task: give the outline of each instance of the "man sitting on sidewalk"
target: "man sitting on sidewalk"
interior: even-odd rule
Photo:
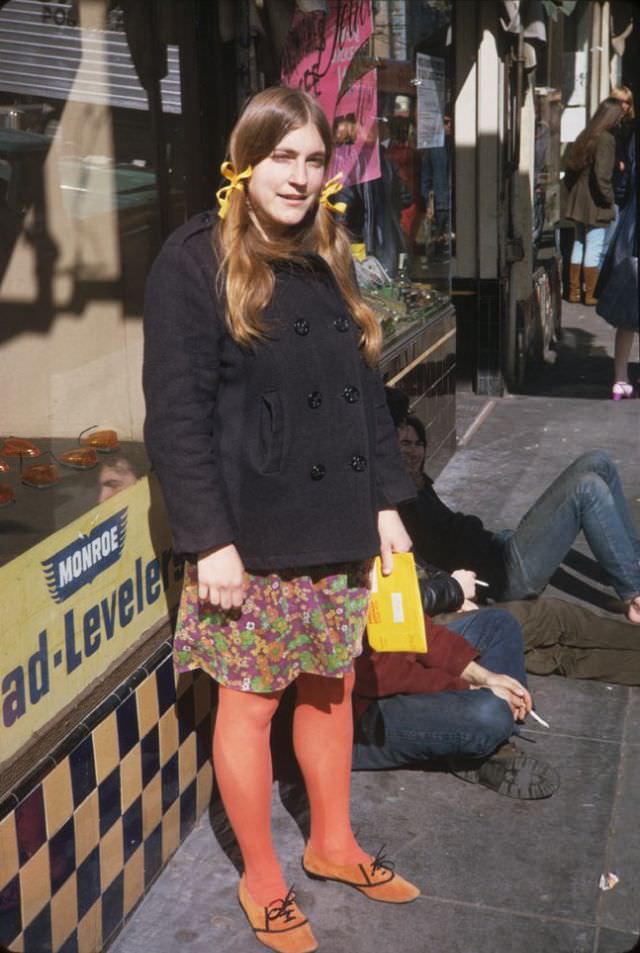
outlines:
[[[640,543],[623,491],[619,474],[609,454],[598,450],[583,454],[567,467],[533,504],[515,530],[488,531],[477,516],[453,511],[438,497],[432,482],[424,472],[426,437],[424,425],[418,418],[401,414],[399,401],[392,388],[386,388],[389,406],[398,430],[400,449],[405,463],[418,488],[417,498],[398,508],[418,556],[450,573],[462,567],[473,571],[489,584],[487,595],[495,601],[526,599],[539,595],[566,556],[578,535],[582,531],[599,565],[606,573],[624,605],[625,614],[629,622],[640,624]]]
[[[521,632],[518,623],[504,610],[491,609],[462,617],[453,624],[465,637],[426,618],[428,651],[424,654],[374,652],[365,640],[364,652],[355,662],[354,706],[356,729],[352,766],[355,771],[402,767],[443,757],[456,775],[510,797],[529,799],[547,798],[559,787],[558,775],[551,766],[522,753],[508,741],[515,729],[515,721],[522,721],[531,710],[532,701],[526,686]]]

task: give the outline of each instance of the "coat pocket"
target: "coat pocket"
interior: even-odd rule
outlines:
[[[261,398],[260,417],[260,438],[261,470],[265,473],[272,473],[279,472],[282,466],[284,447],[284,413],[280,396],[277,391],[271,391],[263,394]]]

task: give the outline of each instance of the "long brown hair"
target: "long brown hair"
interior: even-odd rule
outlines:
[[[227,213],[213,236],[220,265],[219,276],[220,290],[224,289],[227,323],[231,336],[241,345],[250,345],[264,336],[263,312],[273,297],[275,278],[270,263],[277,259],[304,262],[303,253],[312,251],[322,256],[331,268],[343,298],[361,330],[361,344],[367,362],[374,364],[379,356],[381,344],[381,329],[375,316],[362,298],[353,278],[349,237],[344,227],[335,221],[334,213],[319,205],[289,237],[267,240],[254,223],[249,213],[245,191],[236,189],[231,192]],[[330,161],[332,146],[331,131],[326,117],[316,100],[302,91],[281,87],[272,87],[257,94],[248,102],[231,134],[228,155],[236,173],[257,164],[268,156],[288,133],[311,122],[319,132],[326,150],[326,166]]]
[[[599,106],[591,119],[572,145],[567,158],[567,167],[572,171],[578,173],[588,166],[594,158],[597,140],[602,133],[606,131],[611,132],[621,119],[624,114],[623,106],[619,100],[609,96]]]

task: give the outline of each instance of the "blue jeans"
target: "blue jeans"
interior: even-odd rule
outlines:
[[[487,757],[514,732],[514,720],[508,704],[486,689],[413,694],[402,694],[378,699],[370,705],[360,722],[353,751],[352,766],[354,770],[369,770],[395,768],[444,756]],[[511,675],[526,685],[522,634],[518,622],[503,609],[484,609],[464,616],[447,626],[462,635],[480,651],[480,663],[491,671]]]
[[[574,225],[574,239],[571,257],[571,264],[582,264],[586,267],[594,267],[600,269],[604,260],[606,249],[606,240],[609,226],[602,227],[598,226],[585,226],[577,221]]]
[[[582,530],[599,565],[607,572],[620,599],[627,600],[640,594],[640,541],[634,528],[616,467],[605,451],[591,451],[578,458],[551,484],[523,518],[515,531],[506,531],[497,536],[502,541],[506,568],[506,583],[504,591],[491,595],[500,600],[528,598],[540,594]]]

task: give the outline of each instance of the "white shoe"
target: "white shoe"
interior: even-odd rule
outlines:
[[[612,399],[615,401],[619,401],[624,399],[633,398],[635,394],[633,386],[629,383],[623,381],[619,381],[614,384],[612,390]]]

